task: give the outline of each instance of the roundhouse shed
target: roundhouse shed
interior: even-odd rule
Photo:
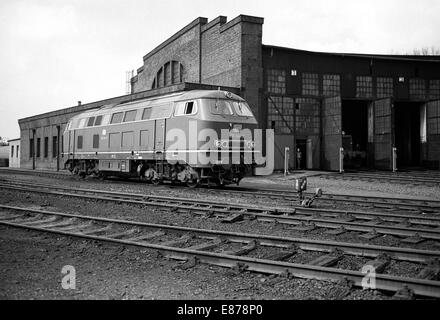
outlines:
[[[143,57],[143,63],[131,81],[132,94],[56,111],[19,120],[21,132],[21,167],[60,169],[60,135],[70,117],[82,111],[95,108],[105,104],[118,103],[183,90],[221,87],[238,94],[247,100],[258,120],[260,127],[275,129],[275,167],[280,170],[283,166],[284,147],[291,149],[290,168],[297,168],[296,149],[300,150],[302,155],[299,168],[337,170],[340,147],[344,148],[344,164],[349,167],[362,168],[392,169],[392,149],[397,148],[397,167],[420,167],[439,168],[440,150],[440,56],[417,56],[313,52],[261,44],[264,18],[241,15],[229,21],[222,15],[211,21],[205,18],[197,18]]]

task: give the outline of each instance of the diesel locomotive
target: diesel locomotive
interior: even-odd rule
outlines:
[[[144,180],[156,184],[163,181],[180,182],[192,187],[202,184],[215,185],[238,184],[243,177],[251,175],[256,166],[254,158],[256,152],[254,138],[248,133],[257,128],[257,122],[247,102],[239,96],[226,91],[214,90],[194,90],[118,104],[107,105],[77,115],[71,118],[63,134],[65,168],[80,176],[95,175],[101,178],[112,176],[139,177]]]

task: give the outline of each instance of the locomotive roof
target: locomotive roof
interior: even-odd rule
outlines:
[[[134,108],[141,108],[153,105],[159,105],[171,102],[199,99],[201,98],[214,99],[228,99],[241,101],[245,101],[244,99],[237,95],[230,92],[217,90],[190,90],[192,91],[187,91],[169,94],[167,95],[143,99],[128,102],[119,104],[108,104],[95,109],[89,110],[75,116],[70,120],[81,118],[116,112]]]

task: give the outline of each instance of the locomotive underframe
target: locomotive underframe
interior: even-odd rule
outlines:
[[[164,181],[169,181],[172,183],[184,183],[191,187],[202,185],[209,185],[221,186],[231,184],[239,184],[242,178],[252,175],[252,165],[245,164],[218,165],[202,167],[193,167],[185,163],[174,163],[172,164],[165,160],[149,160],[129,159],[111,160],[89,159],[71,159],[66,162],[65,167],[73,174],[81,177],[94,176],[104,179],[107,177],[112,176],[131,178],[137,177],[144,181],[158,184]]]

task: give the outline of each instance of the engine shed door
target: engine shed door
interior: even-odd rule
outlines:
[[[336,96],[322,99],[322,152],[323,158],[322,165],[323,169],[332,171],[339,170],[339,153],[342,146],[342,132],[341,105],[342,105],[340,96]]]
[[[393,136],[393,103],[391,97],[374,101],[374,166],[378,169],[392,169],[392,158]]]

